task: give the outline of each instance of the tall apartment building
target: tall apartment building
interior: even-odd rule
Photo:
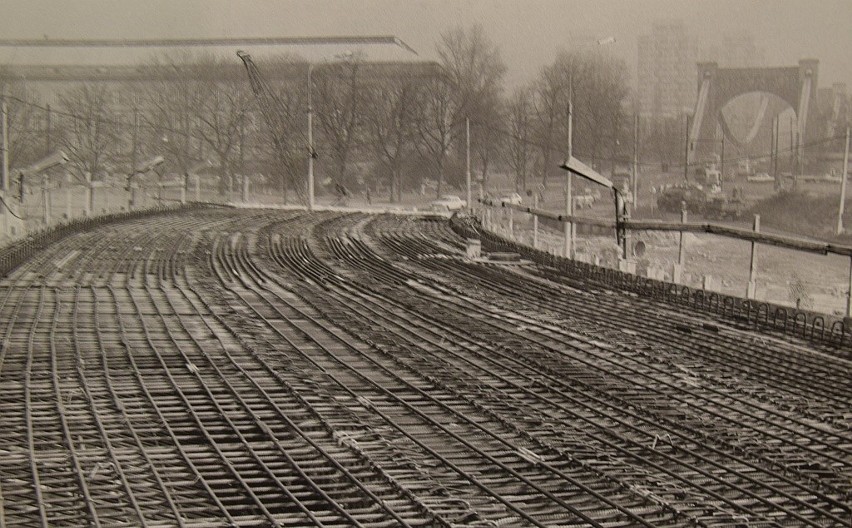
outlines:
[[[647,117],[661,118],[682,116],[686,108],[691,109],[694,105],[697,94],[696,63],[703,61],[718,62],[722,68],[765,66],[764,51],[756,45],[752,35],[748,32],[728,33],[721,35],[717,41],[708,43],[697,41],[681,20],[657,21],[653,26],[650,34],[638,38],[638,100],[641,114]]]
[[[684,108],[692,108],[696,95],[696,62],[695,45],[683,22],[679,20],[655,22],[650,34],[638,37],[638,63],[637,67],[639,111],[641,115],[654,118],[675,117],[684,114]]]

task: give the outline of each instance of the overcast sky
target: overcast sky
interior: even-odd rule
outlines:
[[[852,0],[401,0],[0,0],[0,35],[4,38],[133,38],[272,37],[375,34],[397,36],[419,52],[419,58],[399,50],[374,50],[374,57],[435,59],[435,44],[442,32],[457,25],[482,24],[487,34],[498,44],[509,69],[507,80],[514,85],[534,76],[540,67],[552,60],[560,46],[585,45],[596,38],[612,36],[618,41],[606,50],[625,59],[635,76],[637,36],[648,33],[655,19],[680,19],[704,41],[716,41],[727,32],[750,31],[771,65],[792,65],[805,56],[820,59],[820,86],[840,81],[852,85]],[[130,51],[67,50],[18,48],[0,48],[0,62],[8,64],[43,63],[106,63],[133,62],[135,55]],[[292,50],[315,60],[335,54],[336,49]]]

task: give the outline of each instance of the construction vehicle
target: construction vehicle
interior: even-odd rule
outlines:
[[[734,188],[729,196],[720,190],[708,189],[701,185],[688,183],[670,186],[662,189],[657,199],[658,208],[664,212],[679,213],[685,205],[686,210],[693,214],[701,215],[709,219],[737,219],[745,212],[747,206],[741,189]]]
[[[704,217],[710,219],[726,219],[735,220],[740,218],[746,210],[747,207],[742,190],[738,188],[734,188],[729,196],[721,193],[709,195],[705,206]]]
[[[299,201],[308,204],[308,199],[304,181],[287,168],[292,164],[292,152],[289,146],[288,135],[284,118],[287,114],[282,103],[260,73],[249,54],[238,50],[237,55],[243,62],[247,71],[252,90],[256,97],[262,115],[270,129],[280,169],[285,171],[287,187],[295,188]],[[317,155],[308,141],[308,155],[315,159]]]
[[[714,193],[719,193],[722,189],[722,174],[713,163],[709,163],[702,167],[697,168],[695,173],[696,181],[711,192]]]

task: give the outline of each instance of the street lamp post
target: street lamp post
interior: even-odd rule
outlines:
[[[136,207],[136,187],[133,186],[133,178],[138,174],[143,174],[152,170],[164,162],[164,158],[161,156],[156,156],[143,164],[141,167],[134,167],[133,172],[127,176],[127,190],[130,194],[128,205],[128,210],[131,211]]]
[[[627,232],[625,222],[629,217],[627,213],[626,202],[618,188],[613,185],[612,181],[598,173],[572,156],[562,163],[559,167],[572,174],[576,174],[581,177],[589,181],[600,185],[612,191],[615,203],[616,240],[617,244],[621,249],[623,259],[627,259]]]
[[[573,98],[574,94],[573,85],[573,75],[575,67],[575,55],[572,53],[571,58],[569,74],[569,94],[567,111],[568,115],[567,132],[567,160],[563,165],[567,164],[573,158]],[[575,235],[575,227],[573,222],[567,221],[564,227],[565,231],[564,236],[564,258],[573,258],[574,250],[573,246]],[[566,197],[565,209],[566,215],[570,218],[573,214],[573,195],[572,191],[573,183],[573,172],[569,169],[566,179],[565,197]],[[598,46],[602,46],[615,43],[616,39],[611,36],[595,40],[594,43]]]
[[[573,157],[573,77],[574,61],[572,56],[571,68],[569,80],[569,89],[567,135],[568,144],[567,151],[568,161]],[[573,222],[567,221],[564,225],[564,258],[573,258],[574,226]],[[572,193],[573,181],[573,173],[569,170],[566,179],[566,183],[565,198],[566,200],[565,207],[566,214],[569,218],[573,213],[573,197]]]
[[[313,211],[314,207],[314,160],[316,156],[313,143],[313,135],[312,131],[313,127],[312,90],[312,77],[313,63],[309,63],[307,80],[308,84],[307,89],[308,109],[307,113],[308,127],[308,148],[309,152],[308,161],[308,198],[307,205],[308,211]]]
[[[62,150],[51,153],[51,154],[31,165],[18,171],[19,196],[21,204],[23,207],[24,195],[25,177],[31,177],[39,174],[43,174],[43,197],[45,208],[43,212],[45,226],[50,223],[50,212],[49,208],[50,204],[49,190],[48,186],[49,180],[46,172],[52,168],[67,163],[68,157]],[[7,210],[9,205],[4,204]]]
[[[471,184],[472,186],[470,163],[470,122],[469,117],[465,117],[466,137],[466,195],[468,211],[472,211],[472,191]]]

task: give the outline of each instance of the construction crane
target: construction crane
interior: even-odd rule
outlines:
[[[252,90],[256,97],[262,115],[270,129],[277,159],[280,167],[287,169],[291,156],[291,151],[288,145],[285,118],[286,112],[283,105],[259,71],[248,53],[238,50],[237,55],[243,62],[246,68]],[[296,177],[289,169],[285,176],[285,187],[291,187],[295,189],[299,200],[309,206],[309,198],[305,188],[305,182]],[[308,141],[307,152],[311,158],[316,158],[317,155]]]

